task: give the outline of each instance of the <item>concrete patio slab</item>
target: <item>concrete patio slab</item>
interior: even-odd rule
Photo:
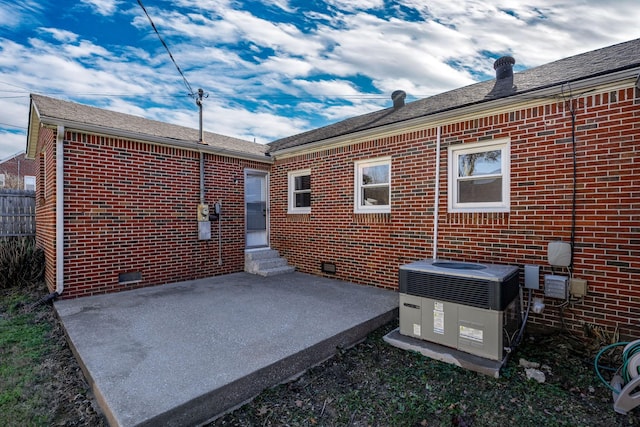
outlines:
[[[363,339],[368,333],[397,317],[398,296],[396,292],[298,273],[264,278],[246,273],[228,275],[97,296],[55,302],[55,307],[74,351],[109,423],[113,426],[142,426],[146,425],[187,426],[201,424],[247,401],[265,389],[283,382],[331,356],[338,347],[348,347]]]

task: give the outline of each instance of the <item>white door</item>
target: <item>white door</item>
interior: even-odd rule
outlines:
[[[245,213],[246,235],[246,248],[256,248],[268,246],[268,173],[260,171],[253,171],[247,170],[245,173]]]

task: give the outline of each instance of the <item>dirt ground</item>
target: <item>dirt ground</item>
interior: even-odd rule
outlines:
[[[68,345],[62,328],[55,315],[52,306],[37,309],[37,321],[50,322],[53,327],[50,334],[51,349],[38,368],[40,381],[33,385],[36,389],[34,393],[40,394],[42,401],[46,402],[46,408],[52,419],[51,425],[58,426],[93,426],[98,427],[107,426],[106,420],[102,416],[78,363]]]

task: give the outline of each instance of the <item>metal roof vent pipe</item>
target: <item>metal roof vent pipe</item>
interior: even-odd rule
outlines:
[[[396,109],[400,108],[405,105],[405,102],[406,94],[404,91],[400,90],[396,90],[391,94],[391,98],[393,102],[393,108]]]
[[[496,60],[493,67],[496,72],[496,80],[493,88],[485,98],[500,98],[515,93],[517,88],[513,83],[514,77],[513,70],[513,66],[516,62],[514,58],[510,56],[505,56]]]

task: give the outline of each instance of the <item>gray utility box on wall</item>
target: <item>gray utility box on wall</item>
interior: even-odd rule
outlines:
[[[519,272],[516,266],[470,263],[436,260],[424,260],[401,266],[399,273],[400,307],[400,334],[432,342],[492,360],[503,360],[519,325],[517,298],[519,291]]]

